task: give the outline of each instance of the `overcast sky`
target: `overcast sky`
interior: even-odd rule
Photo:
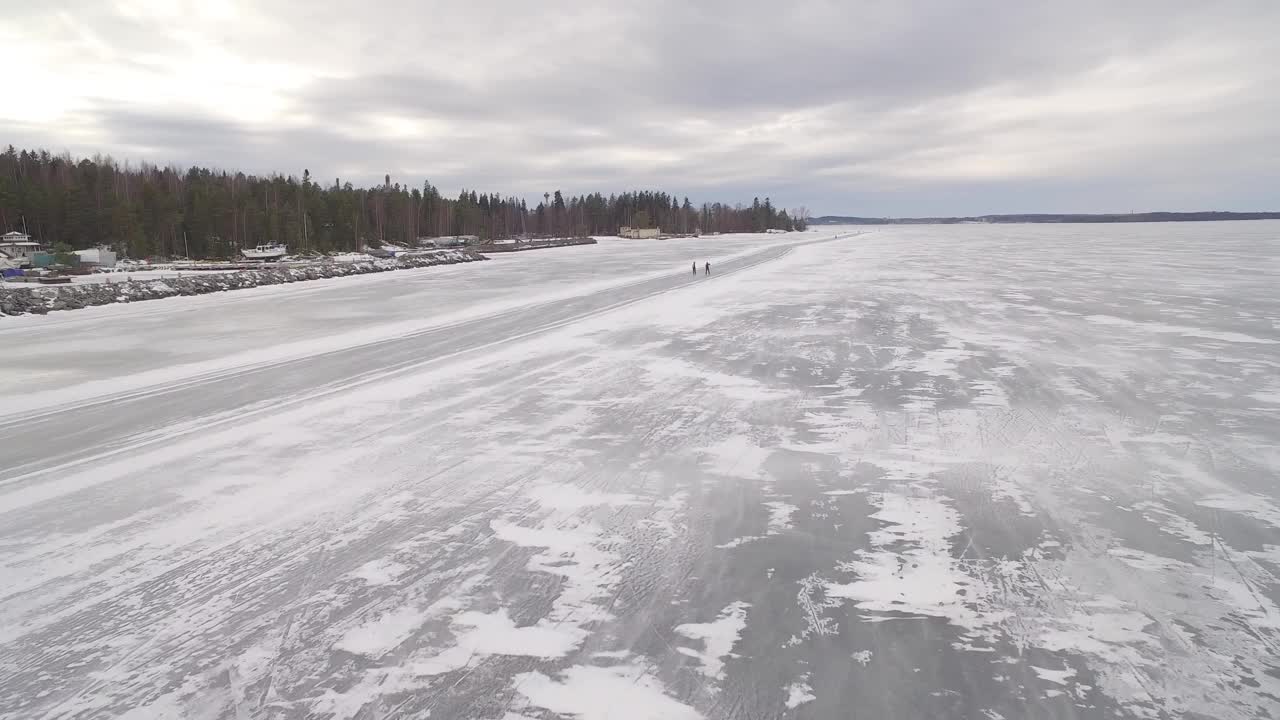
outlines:
[[[1280,2],[1272,0],[1212,2],[1079,0],[1029,3],[996,0],[670,1],[503,2],[493,1],[148,0],[0,1],[5,98],[0,107],[0,142],[78,154],[295,174],[372,184],[389,172],[395,181],[419,186],[425,177],[451,195],[462,187],[534,197],[558,188],[568,193],[655,188],[702,200],[747,201],[768,195],[785,208],[806,205],[817,214],[903,215],[1280,208]]]

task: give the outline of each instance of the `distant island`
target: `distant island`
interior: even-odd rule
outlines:
[[[960,217],[882,218],[848,216],[823,216],[810,219],[811,225],[882,225],[905,224],[970,224],[1019,223],[1122,223],[1145,222],[1182,222],[1280,219],[1280,212],[1159,212],[1116,214],[1015,214]]]

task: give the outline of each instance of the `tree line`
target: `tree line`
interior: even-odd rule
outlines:
[[[715,203],[693,204],[688,198],[662,192],[642,191],[606,195],[595,193],[565,198],[560,191],[548,192],[531,208],[523,198],[465,190],[450,198],[425,180],[420,187],[400,184],[387,175],[381,185],[362,189],[336,178],[330,183],[316,180],[311,174],[258,176],[201,167],[182,168],[117,162],[108,157],[78,158],[10,147],[0,154],[0,232],[20,229],[49,246],[111,246],[128,257],[228,257],[257,244],[284,243],[294,252],[356,251],[387,244],[409,245],[421,237],[475,235],[485,241],[515,237],[567,237],[615,234],[620,226],[657,227],[668,233],[761,232],[771,229],[804,230],[808,222],[807,210],[787,211],[757,197],[750,206]]]

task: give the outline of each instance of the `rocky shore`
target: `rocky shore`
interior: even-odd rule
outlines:
[[[343,263],[331,262],[301,266],[218,273],[185,274],[179,277],[147,280],[91,283],[51,286],[18,286],[11,284],[0,285],[0,315],[43,314],[53,310],[66,310],[117,303],[196,295],[263,286],[476,261],[488,259],[483,255],[471,249],[444,250],[392,259],[381,259]]]

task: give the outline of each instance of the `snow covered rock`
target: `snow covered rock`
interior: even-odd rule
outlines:
[[[452,249],[386,259],[371,259],[355,262],[325,263],[303,266],[192,275],[151,280],[52,286],[26,287],[0,286],[0,315],[44,314],[51,310],[73,309],[122,302],[132,302],[176,296],[198,295],[237,289],[434,266],[484,260],[489,258],[471,249]]]

